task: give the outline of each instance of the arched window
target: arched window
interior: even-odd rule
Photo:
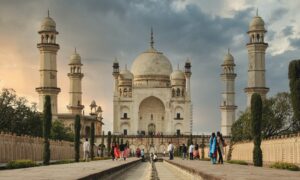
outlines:
[[[172,89],[172,97],[175,97],[175,89]]]
[[[48,43],[49,35],[46,35],[46,43]]]
[[[260,42],[260,37],[258,33],[256,36],[257,42]]]
[[[181,89],[177,88],[176,95],[179,96],[180,96],[180,90]]]
[[[122,89],[120,87],[119,92],[120,97],[122,94]]]
[[[54,39],[52,34],[50,37],[50,43],[53,43]]]

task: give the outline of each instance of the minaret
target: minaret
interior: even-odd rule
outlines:
[[[191,63],[189,59],[187,59],[185,63],[185,68],[186,84],[186,94],[189,101],[191,97],[190,82],[190,78],[192,73],[191,72]]]
[[[54,20],[49,16],[49,10],[48,12],[48,16],[43,20],[41,24],[41,29],[37,32],[41,35],[40,41],[37,45],[38,50],[39,48],[40,54],[40,86],[35,89],[39,95],[39,110],[43,112],[44,103],[46,95],[50,95],[51,101],[52,115],[57,115],[57,96],[61,89],[57,87],[57,66],[56,59],[57,51],[59,50],[59,46],[56,42],[56,36],[58,33],[56,30],[56,24]]]
[[[118,63],[117,59],[116,57],[113,63],[113,71],[112,75],[114,76],[114,96],[117,96],[118,94],[118,84],[119,68],[119,61]]]
[[[186,101],[188,102],[187,105],[188,106],[187,109],[189,109],[187,112],[189,116],[189,129],[188,127],[189,131],[190,132],[185,132],[185,134],[189,134],[192,133],[193,121],[193,116],[192,112],[193,106],[191,103],[191,94],[190,83],[191,73],[192,75],[191,68],[191,63],[189,59],[187,59],[185,63],[185,70],[186,86]]]
[[[70,60],[69,67],[70,65],[70,73],[68,73],[68,76],[70,80],[69,93],[69,104],[67,107],[72,115],[80,115],[82,114],[82,110],[84,107],[82,104],[82,85],[81,81],[84,75],[81,72],[81,68],[82,64],[81,63],[81,59],[80,55],[76,52],[76,47],[75,50],[73,54],[71,55]]]
[[[228,53],[225,55],[223,64],[221,65],[222,69],[221,79],[223,83],[222,102],[220,107],[221,113],[221,133],[224,135],[230,135],[231,133],[231,127],[235,120],[235,111],[237,107],[235,104],[235,81],[236,75],[234,71],[235,64],[234,63],[234,58],[233,58],[228,49]]]
[[[265,78],[265,52],[268,46],[268,44],[264,42],[264,37],[266,32],[267,32],[264,26],[264,22],[262,18],[258,16],[258,12],[255,17],[252,20],[249,25],[249,31],[247,32],[249,37],[249,43],[247,43],[248,55],[248,87],[244,89],[247,95],[247,107],[250,107],[251,103],[251,97],[253,93],[257,93],[261,95],[262,99],[266,99],[266,95],[269,90],[270,89],[266,87]]]

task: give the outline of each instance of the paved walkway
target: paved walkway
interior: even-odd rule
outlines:
[[[278,180],[300,180],[300,171],[292,171],[275,169],[264,167],[258,167],[242,165],[230,164],[226,163],[222,165],[212,165],[209,161],[205,161],[193,160],[194,161],[187,160],[183,160],[179,158],[175,158],[175,159],[170,162],[172,162],[182,166],[191,168],[204,174],[216,177],[220,179],[237,180],[250,180],[248,179],[255,180],[267,179]]]
[[[130,158],[125,161],[100,160],[98,161],[85,162],[66,164],[56,165],[44,166],[29,168],[20,169],[12,170],[0,170],[0,179],[3,180],[25,180],[23,179],[30,180],[56,180],[60,179],[67,180],[72,180],[80,178],[106,170],[112,168],[134,161],[139,160],[136,158]]]
[[[122,176],[122,180],[146,180],[150,179],[151,173],[151,164],[148,162],[142,162],[137,165],[131,168],[127,171],[120,176]]]
[[[186,180],[191,179],[189,175],[181,170],[180,170],[175,166],[167,164],[169,163],[163,162],[156,162],[155,164],[158,176],[160,180]]]

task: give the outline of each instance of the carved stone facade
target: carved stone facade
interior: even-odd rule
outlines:
[[[114,94],[113,109],[114,113],[113,134],[128,134],[132,135],[141,134],[190,134],[192,118],[190,83],[191,71],[191,62],[186,60],[184,72],[178,69],[173,71],[172,66],[168,58],[158,51],[153,46],[153,36],[151,36],[151,45],[149,49],[139,55],[134,61],[130,72],[125,66],[125,69],[120,71],[119,68],[119,64],[116,60],[113,65],[114,87]]]

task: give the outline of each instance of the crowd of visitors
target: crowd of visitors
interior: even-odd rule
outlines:
[[[223,164],[224,148],[226,145],[225,141],[221,133],[219,132],[216,134],[213,132],[209,140],[209,151],[208,155],[211,160],[212,164],[216,164],[218,160],[218,164]],[[134,152],[131,152],[130,147],[129,149],[128,144],[123,144],[113,143],[112,145],[110,155],[111,153],[112,160],[126,160],[126,157],[127,159],[130,154],[130,156],[134,156]],[[196,144],[194,145],[192,141],[191,144],[188,146],[184,144],[183,143],[180,147],[180,151],[182,154],[182,159],[185,160],[189,159],[192,160],[196,159],[200,159],[199,146],[200,145]],[[83,157],[85,161],[88,161],[89,156],[90,152],[90,145],[88,139],[86,139],[86,140],[83,144],[83,151],[84,155]],[[174,149],[175,149],[174,145],[170,142],[169,143],[167,150],[169,156],[169,160],[173,160],[174,158]],[[135,152],[135,156],[139,158],[142,158],[142,161],[145,161],[145,153],[144,149],[137,148]],[[150,153],[150,160],[156,161],[158,156],[154,153]],[[167,151],[163,150],[163,151],[163,156],[165,156]],[[97,154],[101,153],[99,147]]]
[[[111,153],[110,151],[112,158],[112,160],[126,160],[126,158],[128,158],[130,151],[130,150],[127,144],[122,144],[114,143],[112,144]]]

